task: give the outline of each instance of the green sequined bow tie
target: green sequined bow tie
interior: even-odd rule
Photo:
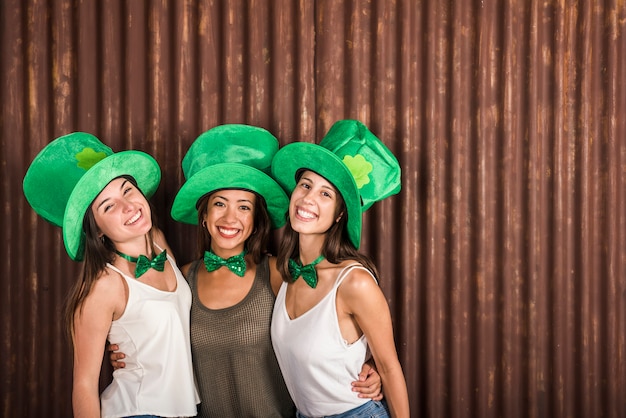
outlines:
[[[294,282],[298,277],[302,276],[304,281],[312,288],[316,287],[318,281],[315,266],[323,260],[325,256],[321,255],[311,263],[304,266],[292,259],[289,259],[288,264],[288,268]]]
[[[210,251],[205,251],[204,256],[204,263],[207,271],[211,272],[216,270],[223,266],[225,266],[232,272],[238,276],[243,277],[246,271],[246,263],[244,258],[247,252],[244,250],[243,252],[237,255],[224,259]]]
[[[140,255],[139,257],[133,257],[116,250],[116,253],[123,258],[132,263],[136,263],[135,274],[135,278],[138,278],[146,272],[151,268],[152,268],[160,272],[164,271],[164,265],[167,258],[166,250],[165,250],[151,260],[144,255]]]

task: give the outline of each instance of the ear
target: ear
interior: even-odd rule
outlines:
[[[343,212],[341,212],[338,217],[337,217],[335,221],[336,223],[340,221],[343,216]]]

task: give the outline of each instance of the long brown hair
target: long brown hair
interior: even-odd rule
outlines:
[[[347,224],[348,218],[347,209],[343,198],[334,185],[333,186],[338,200],[335,214],[335,218],[339,217],[339,220],[333,223],[326,233],[325,241],[322,247],[322,255],[331,263],[338,264],[346,260],[353,260],[358,262],[370,271],[378,281],[378,272],[372,260],[367,256],[359,252],[352,243],[349,238],[347,232]],[[277,258],[277,267],[284,281],[291,282],[292,280],[288,267],[289,259],[299,260],[299,234],[292,229],[289,219],[288,218],[279,247]],[[297,183],[305,170],[299,170],[296,176]]]
[[[253,193],[256,197],[256,202],[254,208],[253,227],[253,231],[245,242],[245,248],[252,257],[255,264],[260,264],[263,255],[266,253],[271,229],[271,224],[265,200],[262,196],[253,191],[245,189],[240,189]],[[216,192],[224,189],[220,189],[211,192],[201,197],[197,202],[198,214],[197,256],[197,258],[203,258],[204,252],[211,249],[211,237],[207,229],[202,225],[207,212],[207,206],[209,198]]]
[[[83,230],[85,234],[84,245],[83,268],[78,281],[74,282],[66,299],[64,309],[64,315],[66,327],[66,334],[71,342],[73,339],[74,321],[77,310],[82,309],[84,301],[91,291],[96,281],[105,269],[107,263],[112,263],[115,257],[115,247],[112,241],[106,236],[99,237],[100,230],[95,220],[94,214],[92,210],[93,201],[88,207],[83,220]],[[153,229],[156,224],[156,218],[154,209],[150,201],[146,198],[151,210],[151,216]],[[143,194],[137,186],[135,179],[129,176],[121,176],[128,180]],[[151,229],[148,233],[148,237],[149,245],[153,247],[153,234]]]

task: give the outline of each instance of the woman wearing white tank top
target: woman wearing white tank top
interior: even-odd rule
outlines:
[[[24,179],[24,192],[33,209],[46,220],[63,228],[63,237],[66,250],[71,259],[84,262],[84,267],[69,296],[65,315],[74,353],[72,400],[74,417],[117,417],[140,415],[171,417],[195,416],[198,399],[194,381],[189,336],[189,310],[191,303],[191,292],[173,258],[167,252],[169,248],[162,233],[153,223],[152,209],[147,199],[153,195],[160,181],[160,168],[152,157],[140,151],[114,152],[92,135],[80,131],[55,139],[35,157]],[[113,382],[99,395],[99,377],[105,343],[108,337],[116,338],[128,353],[129,368],[114,373]]]
[[[400,191],[400,168],[393,154],[361,122],[350,120],[336,122],[319,145],[304,142],[288,144],[278,151],[272,163],[272,174],[291,195],[287,222],[278,253],[277,265],[284,278],[275,304],[271,327],[272,341],[285,382],[297,408],[299,417],[386,417],[409,417],[409,404],[406,384],[395,347],[390,312],[385,297],[376,281],[376,268],[368,257],[358,252],[360,241],[362,212],[375,202]],[[342,389],[346,381],[353,380],[358,365],[371,353],[376,363],[382,380],[386,403],[361,399]]]

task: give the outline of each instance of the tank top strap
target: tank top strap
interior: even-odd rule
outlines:
[[[340,285],[352,270],[356,269],[360,269],[366,271],[372,278],[376,283],[378,283],[376,279],[370,270],[369,270],[362,265],[358,263],[353,263],[343,268],[338,275],[335,284],[335,288],[339,287]]]
[[[172,261],[172,255],[169,253],[167,253],[166,256],[167,256],[167,260],[173,265],[174,263]],[[162,249],[157,243],[153,241],[153,245],[161,252],[163,251],[163,247]]]

